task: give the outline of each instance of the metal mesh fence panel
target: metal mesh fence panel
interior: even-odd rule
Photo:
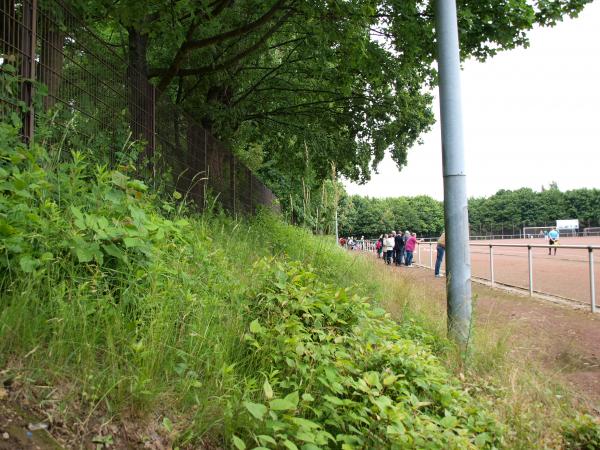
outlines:
[[[137,158],[140,173],[153,185],[175,189],[202,209],[214,199],[234,214],[252,213],[258,204],[277,209],[274,195],[220,142],[204,130],[200,124],[166,98],[157,99],[156,90],[143,74],[134,68],[128,59],[90,28],[62,0],[0,0],[0,69],[2,88],[0,95],[0,117],[3,121],[21,119],[23,138],[28,141],[33,138],[36,116],[47,129],[60,129],[103,144],[105,156],[113,166],[119,162],[128,143],[136,142],[140,153]],[[35,101],[36,88],[43,96],[40,102]]]

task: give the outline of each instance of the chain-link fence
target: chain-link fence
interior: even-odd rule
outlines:
[[[41,117],[54,128],[61,128],[102,143],[106,149],[111,163],[117,163],[126,142],[141,142],[139,160],[143,173],[154,184],[157,180],[193,199],[200,208],[205,207],[209,198],[215,198],[233,214],[252,213],[259,204],[278,210],[276,199],[272,192],[220,142],[213,137],[194,119],[164,97],[159,99],[155,88],[132,64],[132,55],[121,54],[121,46],[111,45],[110,37],[88,27],[68,5],[59,0],[0,0],[0,69],[3,76],[0,97],[0,118],[5,121],[18,116],[23,125],[22,134],[28,142],[33,138],[37,119]],[[36,89],[41,99],[36,103]]]

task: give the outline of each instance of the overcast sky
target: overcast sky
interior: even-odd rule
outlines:
[[[562,191],[583,187],[600,189],[600,1],[596,1],[586,7],[577,19],[567,19],[553,28],[534,29],[530,34],[531,47],[502,53],[484,63],[466,61],[462,75],[463,111],[468,197],[490,196],[500,189],[515,189],[529,187],[537,190],[555,180]],[[400,173],[389,155],[379,164],[378,171],[366,185],[345,183],[348,193],[378,197],[411,196],[424,194],[443,200],[440,127],[437,123],[423,138],[424,144],[408,150],[408,165]],[[434,111],[439,118],[439,105],[435,103]]]

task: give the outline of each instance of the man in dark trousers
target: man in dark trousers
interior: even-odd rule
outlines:
[[[395,235],[394,240],[395,244],[394,248],[395,256],[395,263],[398,267],[402,264],[402,260],[403,258],[405,241],[404,241],[401,230]]]

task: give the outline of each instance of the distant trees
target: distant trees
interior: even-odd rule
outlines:
[[[351,196],[340,204],[340,235],[361,235],[372,238],[377,237],[381,234],[392,231],[407,230],[414,231],[418,234],[432,236],[440,233],[444,226],[443,203],[427,196],[387,198],[383,199],[355,196]]]
[[[524,226],[550,226],[555,224],[557,219],[579,219],[581,227],[600,226],[600,190],[583,188],[564,192],[559,190],[556,183],[538,193],[528,188],[522,188],[514,191],[506,190],[501,190],[489,198],[473,198],[469,200],[469,216],[472,234],[506,234],[517,233]]]
[[[469,203],[469,218],[472,235],[483,234],[518,234],[523,226],[550,226],[555,224],[557,219],[579,219],[581,227],[600,226],[600,189],[579,189],[563,192],[555,185],[540,192],[527,188],[515,190],[500,190],[489,198],[470,198]],[[386,198],[382,199],[357,196],[351,196],[342,199],[340,203],[340,234],[345,235],[363,235],[370,237],[377,237],[381,234],[393,230],[410,230],[426,236],[436,236],[442,231],[444,224],[443,203],[427,196]]]

